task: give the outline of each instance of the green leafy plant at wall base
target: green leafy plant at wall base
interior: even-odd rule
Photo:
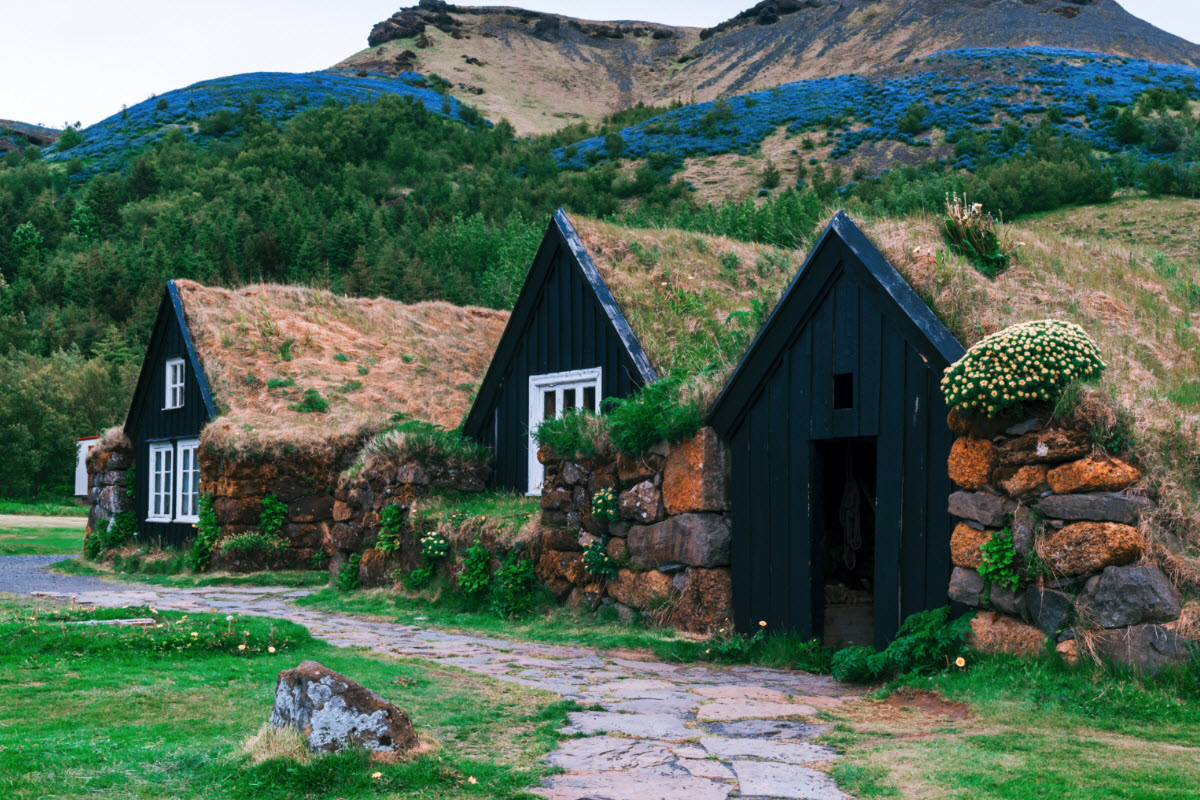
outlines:
[[[207,569],[213,548],[220,535],[221,531],[215,512],[213,495],[205,493],[200,496],[198,504],[198,512],[199,520],[196,527],[197,535],[185,559],[187,567],[193,571],[200,572]]]
[[[993,533],[989,539],[981,544],[982,559],[979,571],[980,576],[990,583],[1014,591],[1018,588],[1020,579],[1016,569],[1016,552],[1014,547],[1010,528],[1006,527]]]

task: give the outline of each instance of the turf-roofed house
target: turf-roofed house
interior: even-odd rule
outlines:
[[[846,215],[835,216],[797,275],[795,252],[680,231],[629,230],[587,220],[572,221],[555,214],[464,430],[496,452],[496,484],[540,496],[542,527],[562,531],[537,553],[539,579],[571,605],[617,604],[622,614],[641,613],[684,628],[707,631],[733,620],[744,630],[767,626],[846,641],[884,642],[894,634],[904,613],[945,605],[950,520],[944,505],[951,488],[941,469],[952,443],[937,382],[963,349]]]
[[[453,430],[460,422],[507,319],[507,313],[435,302],[407,305],[384,299],[353,299],[314,289],[263,284],[230,291],[177,280],[168,282],[125,424],[108,432],[87,461],[93,484],[89,537],[102,536],[109,547],[135,537],[139,544],[184,545],[199,535],[208,545],[200,555],[227,569],[321,566],[337,553],[335,491],[340,474],[361,457],[364,445],[391,429],[416,424],[431,430]],[[481,484],[486,474],[459,475],[464,482]]]

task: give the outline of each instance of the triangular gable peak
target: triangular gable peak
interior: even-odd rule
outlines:
[[[540,468],[534,462],[529,430],[546,414],[561,414],[564,407],[584,407],[584,397],[594,409],[606,397],[624,397],[658,377],[649,359],[565,212],[560,209],[553,216],[464,426],[466,435],[489,446],[496,454],[495,483],[508,488],[536,491],[529,477]],[[533,400],[539,404],[535,414]]]
[[[162,368],[161,359],[166,356],[176,356],[186,360],[189,383],[194,379],[207,420],[214,419],[218,414],[207,375],[198,356],[184,315],[182,302],[174,280],[168,280],[152,331],[146,357],[143,361],[125,424],[126,435],[132,438],[134,434],[133,428],[138,422],[142,414],[154,407],[155,399],[151,397],[151,385]],[[168,338],[173,325],[180,342],[179,352],[163,353],[159,351]]]
[[[962,357],[965,350],[921,298],[845,213],[840,210],[830,222],[763,327],[756,337],[709,412],[708,423],[726,437],[742,423],[746,409],[763,385],[766,375],[776,367],[781,357],[825,305],[840,289],[844,294],[851,285],[860,289],[862,302],[871,304],[940,371]],[[843,340],[856,341],[856,332],[843,329],[835,318],[833,324]],[[849,358],[852,348],[841,347],[842,359]]]

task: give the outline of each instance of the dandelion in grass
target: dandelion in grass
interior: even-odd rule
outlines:
[[[960,668],[964,668],[966,664],[966,659],[960,656],[955,660],[955,665]]]

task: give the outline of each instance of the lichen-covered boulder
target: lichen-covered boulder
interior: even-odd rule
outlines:
[[[628,569],[622,569],[617,572],[617,577],[608,584],[608,594],[622,604],[639,609],[655,608],[663,604],[670,596],[673,590],[672,578],[657,570],[638,572]]]
[[[1143,540],[1137,529],[1125,524],[1097,522],[1078,522],[1050,532],[1046,535],[1040,552],[1056,575],[1072,576],[1083,575],[1099,571],[1109,566],[1122,566],[1139,558],[1143,551]]]
[[[536,565],[535,570],[537,579],[561,602],[569,595],[576,582],[573,578],[583,572],[583,553],[548,550],[541,555]]]
[[[1093,446],[1089,435],[1083,431],[1065,430],[1045,430],[1026,434],[1004,442],[997,448],[997,465],[1013,467],[1030,464],[1051,464],[1081,458],[1090,452]]]
[[[985,488],[995,463],[995,447],[989,440],[970,437],[959,437],[953,443],[948,461],[948,475],[954,483],[964,489],[975,491]]]
[[[1048,488],[1047,475],[1049,468],[1046,464],[1033,464],[1016,467],[1005,467],[998,469],[993,478],[1000,489],[1009,496],[1018,499],[1036,496],[1040,494]]]
[[[333,752],[348,748],[364,748],[379,752],[406,752],[418,746],[418,737],[406,712],[356,682],[313,661],[304,661],[297,668],[281,671],[277,683],[274,706],[268,723],[275,728],[293,728],[304,735],[310,749],[315,752]]]
[[[730,464],[727,449],[713,429],[703,428],[692,438],[674,445],[666,459],[662,489],[663,502],[668,513],[674,515],[696,512],[716,512],[729,510],[729,478]]]
[[[953,530],[951,538],[951,551],[952,561],[955,566],[975,570],[981,566],[982,560],[982,554],[981,545],[990,539],[992,531],[988,530],[981,530],[960,522]]]
[[[1121,490],[1137,482],[1141,476],[1140,470],[1119,459],[1107,457],[1088,456],[1088,457],[1059,466],[1049,471],[1047,479],[1052,490],[1057,494],[1064,495],[1085,492],[1111,492]]]
[[[985,653],[1005,653],[1023,656],[1035,656],[1045,651],[1046,635],[1036,627],[996,612],[989,611],[977,614],[971,621],[968,643],[973,648]]]

